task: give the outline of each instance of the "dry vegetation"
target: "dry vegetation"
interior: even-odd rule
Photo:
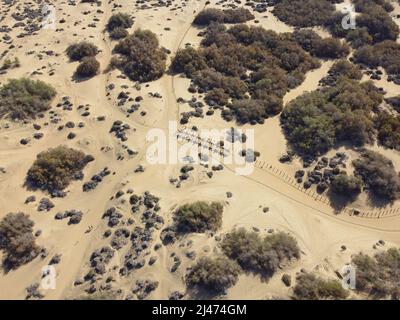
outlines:
[[[356,268],[356,288],[357,290],[366,294],[371,297],[380,299],[381,298],[387,299],[388,298],[396,300],[400,299],[400,285],[399,287],[400,279],[399,269],[400,261],[400,249],[392,248],[376,254],[372,257],[362,253],[360,253],[352,257],[352,263]]]
[[[74,149],[63,146],[59,146],[42,152],[37,155],[37,158],[27,173],[27,182],[30,187],[42,189],[47,191],[52,194],[56,194],[66,188],[72,180],[82,178],[82,174],[81,172],[88,163],[94,160],[93,156],[86,155],[82,152]]]
[[[165,71],[166,65],[166,54],[164,50],[159,47],[159,42],[156,35],[149,30],[142,30],[138,29],[133,34],[126,37],[115,46],[114,51],[118,56],[112,59],[111,65],[121,70],[132,80],[142,82],[147,82],[159,79]]]
[[[343,76],[333,87],[326,87],[320,90],[304,94],[289,103],[281,115],[281,122],[287,139],[294,151],[303,156],[308,157],[313,157],[324,154],[332,148],[335,144],[347,141],[355,145],[360,146],[374,141],[374,132],[373,113],[383,100],[383,96],[372,82],[361,83]]]
[[[243,23],[247,21],[251,20],[255,18],[248,9],[241,8],[222,10],[211,8],[202,11],[197,15],[192,24],[203,26],[207,26],[213,23]]]
[[[294,259],[300,259],[300,250],[295,239],[291,236],[283,232],[277,233],[263,237],[253,231],[247,231],[243,228],[231,232],[226,234],[221,244],[222,251],[227,256],[238,263],[245,271],[257,273],[265,277],[271,277],[276,271],[279,265]]]
[[[222,257],[211,258],[207,257],[202,258],[194,265],[190,268],[186,277],[186,281],[189,287],[197,287],[211,291],[212,293],[219,294],[224,293],[229,288],[236,284],[241,270],[239,266],[233,261],[222,256]]]
[[[39,80],[33,80],[26,78],[22,78],[18,79],[12,79],[10,80],[0,88],[0,117],[7,117],[16,120],[26,120],[35,119],[40,114],[50,109],[50,104],[56,93],[55,89],[49,85]]]
[[[335,280],[326,280],[312,273],[306,273],[308,272],[299,274],[296,280],[296,284],[293,290],[293,298],[297,300],[324,300],[328,299],[333,300],[342,300],[347,298],[349,293],[344,289],[339,281]]]
[[[200,201],[190,204],[186,204],[180,207],[175,211],[174,216],[174,220],[175,226],[177,231],[182,233],[191,232],[198,232],[200,233],[208,231],[217,231],[222,225],[222,219],[223,207],[221,203],[217,202],[208,203],[206,202]]]
[[[34,223],[30,220],[28,215],[21,213],[8,213],[0,222],[0,248],[3,252],[3,269],[7,272],[31,261],[37,256],[40,250],[33,234],[33,229]]]
[[[263,123],[266,118],[279,113],[282,109],[282,98],[287,91],[296,87],[303,81],[306,72],[319,66],[319,62],[298,45],[294,38],[289,34],[280,35],[272,31],[257,27],[242,25],[236,25],[227,30],[222,24],[212,24],[207,28],[201,47],[196,50],[190,46],[178,51],[172,62],[172,70],[176,73],[183,73],[192,80],[191,92],[206,93],[206,101],[212,107],[221,107],[223,117],[227,120],[235,119],[240,123]]]
[[[353,161],[353,165],[355,168],[355,173],[362,178],[365,184],[371,193],[386,200],[391,201],[398,199],[400,195],[400,178],[393,165],[392,161],[380,154],[375,152],[366,150],[362,153],[360,158]]]

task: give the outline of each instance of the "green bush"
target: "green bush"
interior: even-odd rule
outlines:
[[[228,257],[236,261],[243,269],[247,271],[261,274],[262,276],[269,277],[273,275],[281,263],[300,258],[300,250],[295,239],[291,236],[285,233],[281,232],[263,237],[253,231],[247,231],[243,228],[232,231],[226,234],[221,244],[222,252]]]
[[[293,290],[294,295],[294,299],[299,300],[320,300],[325,299],[342,300],[348,298],[348,292],[342,287],[341,283],[335,280],[326,280],[319,277],[311,273],[303,273],[298,276],[296,280],[296,284]]]
[[[96,59],[95,57],[85,57],[78,66],[76,71],[76,75],[80,77],[92,77],[96,75],[99,72],[100,64]]]
[[[121,54],[118,58],[113,60],[114,66],[122,70],[131,80],[143,82],[147,82],[159,79],[164,73],[166,66],[166,55],[164,51],[160,49],[158,40],[155,34],[149,30],[141,30],[139,29],[118,43],[114,49],[116,53]]]
[[[49,191],[51,193],[65,189],[74,178],[89,162],[94,160],[92,156],[86,155],[82,152],[65,146],[57,146],[59,147],[49,149],[38,154],[36,159],[27,174],[27,181],[29,186]]]
[[[35,119],[37,115],[50,109],[50,103],[56,94],[55,88],[39,80],[35,81],[27,78],[21,78],[19,79],[11,79],[7,83],[0,87],[0,117],[8,117],[15,120]]]
[[[395,169],[391,160],[388,159],[382,155],[372,151],[366,150],[362,153],[360,158],[353,161],[353,165],[355,168],[355,173],[362,178],[365,184],[373,194],[389,201],[393,201],[399,198],[400,194],[400,178]]]
[[[223,206],[218,202],[206,203],[208,202],[199,201],[190,204],[186,204],[178,208],[174,213],[174,221],[178,232],[198,232],[200,233],[208,231],[217,231],[222,225],[222,220]]]
[[[78,61],[84,58],[85,57],[92,57],[98,54],[98,50],[97,46],[89,42],[85,41],[81,41],[81,42],[70,45],[66,50],[66,53],[69,58],[74,61]]]
[[[240,271],[239,265],[225,257],[219,257],[213,258],[207,257],[203,257],[194,265],[190,268],[186,277],[186,281],[189,287],[199,287],[210,291],[213,293],[224,293],[228,289],[236,284]]]
[[[40,250],[36,243],[33,231],[34,222],[30,220],[28,215],[21,213],[8,213],[0,222],[0,248],[3,252],[3,267],[6,272],[13,269],[17,269],[18,267],[31,261],[37,256]]]
[[[129,28],[133,25],[133,21],[131,17],[127,14],[123,13],[116,13],[118,14],[113,14],[109,19],[107,24],[107,28],[109,32],[111,32],[118,28],[122,28],[125,29]]]

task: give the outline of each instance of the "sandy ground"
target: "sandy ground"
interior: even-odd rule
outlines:
[[[190,178],[178,189],[169,182],[169,178],[178,176],[181,165],[148,165],[145,156],[148,145],[144,137],[151,128],[165,128],[187,107],[176,104],[177,97],[190,98],[187,79],[167,75],[137,91],[131,81],[119,77],[120,71],[103,73],[87,81],[77,82],[71,77],[78,63],[70,63],[63,52],[69,44],[84,38],[93,42],[102,50],[98,57],[103,70],[109,64],[114,44],[103,31],[106,23],[112,13],[121,11],[131,13],[135,18],[133,29],[142,28],[150,29],[158,35],[161,45],[174,52],[187,43],[199,45],[198,29],[191,27],[193,16],[205,6],[206,0],[176,1],[178,9],[171,11],[169,7],[136,11],[130,0],[102,1],[101,6],[78,3],[74,6],[68,5],[68,1],[54,1],[57,14],[57,27],[65,30],[40,30],[30,37],[16,38],[21,29],[15,28],[10,33],[15,47],[5,57],[21,59],[21,67],[0,76],[1,84],[9,78],[28,76],[53,84],[58,93],[54,103],[60,102],[63,96],[69,96],[74,106],[72,111],[63,111],[59,108],[52,109],[61,120],[58,125],[51,123],[49,115],[35,122],[43,126],[44,137],[39,140],[32,139],[28,145],[22,146],[19,142],[21,138],[31,137],[35,131],[30,124],[21,125],[4,120],[0,121],[0,166],[5,168],[6,173],[0,173],[0,219],[9,212],[26,212],[35,222],[35,230],[43,230],[37,242],[48,249],[47,259],[38,258],[28,264],[6,274],[0,274],[0,299],[24,299],[27,285],[40,281],[41,270],[54,254],[62,253],[61,262],[56,266],[57,285],[55,290],[43,290],[46,299],[59,299],[72,298],[83,294],[82,287],[74,287],[73,282],[87,272],[90,253],[108,242],[101,237],[107,225],[101,218],[104,211],[112,206],[118,207],[127,219],[130,215],[126,195],[118,199],[110,199],[117,191],[132,188],[138,195],[147,190],[161,198],[161,214],[168,225],[173,207],[193,200],[224,201],[223,227],[218,234],[222,234],[235,227],[258,228],[263,234],[271,229],[287,231],[296,237],[303,253],[300,261],[287,266],[269,281],[264,283],[254,275],[242,275],[237,285],[230,289],[224,299],[261,299],[277,297],[287,298],[291,293],[280,280],[282,272],[294,275],[302,268],[318,271],[331,277],[349,261],[352,254],[362,251],[373,253],[372,246],[380,239],[385,240],[387,247],[400,245],[400,217],[380,219],[365,219],[344,214],[335,215],[331,207],[290,186],[279,177],[257,167],[251,176],[238,176],[232,164],[208,179],[204,166],[197,166]],[[95,159],[85,170],[85,180],[106,167],[116,174],[111,175],[92,192],[82,193],[82,181],[70,184],[67,198],[52,199],[56,206],[50,212],[40,213],[36,211],[38,201],[29,205],[23,204],[26,198],[35,193],[37,200],[47,195],[26,190],[23,185],[26,173],[38,153],[61,143],[93,155]],[[117,281],[113,286],[127,294],[137,279],[159,280],[159,286],[148,298],[153,299],[166,299],[173,290],[185,291],[184,278],[186,268],[193,262],[185,256],[187,250],[196,251],[198,257],[219,251],[214,236],[198,234],[189,236],[170,246],[164,246],[157,251],[151,249],[150,255],[158,257],[157,262],[134,272],[127,277],[120,277],[114,272]],[[261,151],[261,159],[292,175],[299,165],[296,161],[290,166],[281,164],[278,159],[286,150],[285,140],[280,129],[278,116],[255,128],[256,150]],[[133,96],[143,96],[140,110],[146,110],[146,116],[140,116],[138,112],[128,118],[126,112],[116,104],[116,97],[125,84]],[[333,62],[327,61],[317,70],[310,72],[303,84],[285,96],[285,103],[306,91],[315,90]],[[53,219],[56,212],[77,208],[85,213],[80,224],[68,226],[65,220],[60,221]],[[279,21],[271,14],[257,14],[258,24],[282,33],[293,29]],[[128,142],[122,143],[108,132],[114,120],[121,120],[131,126]],[[206,119],[191,119],[190,123],[201,128],[226,128],[231,127],[216,114]],[[57,126],[68,121],[85,122],[85,128],[57,130]],[[396,169],[400,170],[400,154],[374,146],[395,161]],[[183,263],[176,272],[170,273],[173,252],[180,257]],[[114,257],[109,266],[119,265],[124,254],[122,249]],[[378,83],[387,90],[389,97],[399,90],[387,83]],[[84,118],[77,105],[89,106],[90,115]],[[128,156],[123,144],[139,153],[134,156]],[[138,164],[144,165],[145,173],[133,173]],[[69,131],[75,132],[78,136],[71,141],[66,138]],[[149,97],[150,92],[159,92],[163,98]],[[10,46],[3,41],[0,45],[1,53]],[[2,24],[13,25],[8,14]],[[95,27],[88,27],[94,18],[98,19]],[[158,230],[154,235],[154,244],[159,242]],[[53,50],[56,55],[45,55],[45,50]],[[97,116],[105,116],[105,121],[96,121]],[[270,207],[269,213],[263,213],[262,207]],[[112,83],[116,85],[113,91],[106,88]],[[232,191],[233,197],[228,199],[225,194]],[[94,229],[89,233],[84,233],[91,225]],[[346,245],[347,251],[341,251],[341,245]],[[39,69],[41,74],[32,74]],[[116,160],[122,155],[124,160]],[[55,75],[49,75],[51,69]]]

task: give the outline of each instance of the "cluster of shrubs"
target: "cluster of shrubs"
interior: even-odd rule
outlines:
[[[352,263],[356,268],[356,290],[375,298],[382,299],[390,298],[396,300],[400,299],[400,289],[399,285],[400,281],[400,275],[398,271],[400,263],[400,249],[391,248],[386,251],[379,252],[372,257],[362,253],[360,253],[352,257]]]
[[[350,79],[357,80],[361,80],[363,75],[361,69],[356,65],[344,59],[336,61],[328,72],[328,75],[322,79],[321,78],[320,84],[324,86],[335,86],[338,80],[342,77],[346,77]]]
[[[231,9],[223,10],[212,8],[208,8],[210,9],[205,9],[200,12],[194,19],[193,24],[203,26],[207,26],[213,23],[228,23],[232,24],[237,23],[243,23],[250,20],[254,19],[255,17],[248,9],[242,8]]]
[[[0,87],[0,117],[8,117],[15,120],[35,119],[37,115],[42,113],[50,109],[50,104],[56,93],[55,89],[51,86],[39,80],[35,81],[27,78],[22,78],[18,79],[11,79],[7,83]]]
[[[123,39],[115,46],[114,50],[119,56],[113,58],[110,65],[121,70],[132,80],[142,82],[147,82],[159,79],[164,74],[166,66],[166,50],[159,47],[159,42],[156,35],[149,30],[142,30],[138,29],[132,34]]]
[[[57,146],[59,147],[49,149],[38,154],[36,160],[28,171],[27,176],[27,182],[30,187],[42,189],[47,191],[53,195],[66,188],[73,179],[82,179],[83,177],[82,171],[88,163],[94,160],[93,156],[86,155],[82,152],[65,146]]]
[[[362,189],[362,180],[358,177],[353,176],[349,176],[345,173],[341,173],[333,178],[330,185],[332,191],[336,194],[343,196],[349,199],[350,200],[356,198],[359,193],[360,195],[360,193]]]
[[[383,110],[378,116],[376,123],[377,128],[378,132],[378,139],[380,143],[386,147],[400,151],[400,115],[395,116]]]
[[[8,213],[0,222],[0,248],[3,252],[3,269],[7,272],[11,270],[16,269],[20,266],[29,262],[35,258],[39,253],[40,249],[36,242],[33,231],[34,222],[30,220],[29,216],[21,212],[19,213]]]
[[[248,231],[243,228],[232,231],[225,236],[221,244],[221,248],[224,254],[231,259],[237,262],[245,271],[257,273],[265,277],[271,277],[276,271],[279,265],[290,260],[300,258],[300,251],[296,240],[291,236],[283,232],[279,232],[263,237],[254,231]]]
[[[305,50],[309,52],[313,55],[320,58],[330,58],[335,59],[344,57],[348,55],[350,51],[349,45],[342,43],[339,39],[330,37],[331,38],[324,38],[320,37],[317,33],[312,30],[306,29],[301,30],[296,30],[293,34],[294,38],[301,47]]]
[[[266,30],[261,27],[248,26],[243,24],[233,26],[229,29],[220,24],[211,24],[204,33],[201,47],[197,50],[189,46],[184,49],[178,51],[172,62],[171,68],[174,73],[183,73],[192,80],[190,92],[206,93],[206,102],[212,107],[218,107],[223,109],[222,114],[227,121],[235,118],[240,123],[261,123],[270,116],[278,114],[282,109],[282,98],[288,90],[296,87],[303,82],[305,73],[320,66],[319,61],[311,56],[288,34],[279,34],[270,30]]]
[[[95,76],[99,71],[100,67],[100,64],[95,57],[85,57],[78,66],[76,70],[76,74],[81,77],[87,78]]]
[[[293,298],[297,300],[324,300],[328,299],[333,300],[342,300],[347,298],[349,294],[347,290],[345,290],[340,282],[336,280],[326,280],[312,273],[304,272],[299,275],[296,280],[296,284],[293,290]]]
[[[391,40],[396,41],[399,34],[399,27],[392,19],[388,13],[394,9],[391,4],[385,1],[357,0],[355,2],[355,10],[360,13],[356,18],[357,29],[360,28],[362,32],[368,34],[372,43],[377,43],[386,40]]]
[[[393,162],[377,152],[366,150],[362,152],[362,153],[360,158],[353,161],[353,165],[355,169],[355,173],[362,179],[371,193],[381,198],[391,201],[398,199],[400,195],[400,178],[394,167]]]
[[[358,81],[345,77],[341,77],[333,87],[325,87],[317,91],[303,94],[289,103],[281,115],[281,124],[287,139],[293,150],[304,157],[314,157],[326,153],[337,143],[349,142],[356,146],[360,146],[373,141],[374,137],[373,111],[377,109],[383,98],[382,93],[370,82],[359,83]]]
[[[81,61],[77,68],[75,74],[80,77],[87,78],[93,77],[98,73],[100,68],[100,64],[95,57],[99,51],[98,50],[97,46],[87,41],[83,41],[78,43],[70,45],[67,49],[66,52],[69,58],[74,61]]]
[[[386,72],[390,75],[396,75],[400,74],[400,44],[394,41],[387,40],[375,45],[367,45],[362,47],[354,53],[354,61],[357,63],[370,68],[376,68],[380,66],[384,68]]]
[[[257,273],[264,277],[271,277],[281,264],[291,260],[300,258],[300,252],[296,240],[288,234],[281,232],[263,237],[254,231],[247,231],[242,227],[225,235],[221,243],[221,249],[225,256],[219,256],[215,258],[206,257],[201,259],[189,269],[186,277],[186,281],[189,287],[195,287],[205,289],[213,293],[220,294],[236,284],[238,277],[242,271]]]
[[[129,34],[127,30],[125,29],[129,29],[133,24],[133,20],[128,14],[122,13],[116,13],[118,14],[113,14],[109,19],[107,25],[107,29],[109,33],[111,38],[116,40],[119,39],[125,38]]]
[[[71,45],[66,49],[66,53],[69,58],[73,61],[79,61],[83,59],[85,57],[92,57],[96,56],[99,51],[96,45],[93,44],[87,41],[83,41]]]
[[[273,14],[277,16],[281,20],[290,25],[298,27],[304,27],[323,26],[334,19],[336,12],[335,7],[332,3],[332,1],[324,0],[278,0],[273,10]]]
[[[214,258],[202,257],[197,263],[190,268],[186,278],[186,283],[191,287],[198,287],[207,290],[212,293],[224,293],[229,288],[235,285],[238,279],[238,277],[241,271],[240,267],[233,261],[223,256]]]
[[[189,204],[186,204],[179,207],[174,213],[174,221],[176,229],[179,232],[185,233],[188,232],[195,232],[202,233],[208,231],[217,231],[222,225],[222,219],[223,207],[221,203],[217,202],[208,203],[203,201],[200,201]]]

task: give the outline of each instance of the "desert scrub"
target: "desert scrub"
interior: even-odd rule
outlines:
[[[291,147],[295,152],[304,157],[315,157],[323,154],[330,150],[336,143],[349,142],[356,146],[361,146],[374,141],[374,132],[373,113],[383,100],[383,96],[371,81],[362,83],[345,77],[341,77],[334,86],[304,94],[289,102],[281,116],[281,123],[286,137]]]
[[[127,14],[123,13],[116,13],[118,14],[113,14],[109,19],[107,25],[107,29],[110,33],[111,32],[118,28],[122,28],[125,29],[129,28],[133,25],[133,21],[131,17]]]
[[[111,65],[121,70],[132,80],[142,82],[147,82],[159,79],[164,73],[166,66],[166,53],[159,46],[159,42],[156,35],[149,30],[139,30],[134,31],[134,34],[128,36],[122,40],[115,46],[114,50],[119,56],[113,58]]]
[[[352,264],[356,266],[356,290],[374,298],[390,298],[396,300],[400,299],[400,289],[398,285],[400,281],[400,276],[398,270],[400,263],[400,249],[396,248],[391,248],[386,251],[379,252],[372,257],[362,253],[352,256]]]
[[[324,38],[320,37],[317,33],[312,30],[305,29],[307,30],[299,29],[301,30],[296,30],[293,34],[294,39],[303,49],[320,58],[331,58],[335,59],[343,57],[349,55],[349,48],[346,44],[342,44],[340,40],[336,38]]]
[[[320,300],[324,299],[337,300],[342,300],[348,298],[348,292],[344,289],[339,281],[335,280],[326,280],[311,273],[303,273],[298,276],[296,280],[296,284],[293,290],[293,295],[294,299],[299,300]]]
[[[85,57],[78,66],[76,71],[76,75],[80,77],[92,77],[96,75],[99,72],[100,64],[96,59],[95,57]]]
[[[98,50],[97,46],[87,41],[82,41],[71,45],[66,49],[66,53],[69,58],[74,61],[78,61],[84,58],[85,57],[92,57],[98,54]]]
[[[255,17],[248,9],[242,8],[222,10],[217,9],[213,8],[208,8],[210,9],[205,9],[200,12],[194,19],[193,24],[198,25],[204,26],[213,23],[232,23],[230,24],[239,23],[243,23],[250,20],[254,19]]]
[[[175,226],[177,231],[182,233],[191,232],[196,232],[217,231],[222,225],[222,219],[223,207],[221,203],[217,202],[208,203],[203,201],[199,201],[194,203],[184,205],[178,208],[174,213],[174,220]]]
[[[197,287],[202,288],[217,294],[219,293],[223,293],[229,288],[235,285],[238,279],[240,272],[240,267],[233,261],[222,256],[213,258],[209,257],[203,257],[189,269],[186,278],[186,282],[189,287]]]
[[[20,212],[18,213],[8,213],[0,222],[0,248],[3,252],[3,269],[7,272],[31,261],[38,255],[40,249],[36,243],[33,231],[34,222],[30,220],[29,216]]]
[[[355,174],[361,178],[372,194],[388,201],[393,201],[399,198],[400,194],[400,178],[394,167],[392,161],[380,154],[369,150],[362,151],[362,153],[360,158],[353,161],[353,165],[355,169]]]
[[[121,27],[118,27],[114,29],[110,32],[110,38],[114,40],[119,40],[124,38],[128,36],[129,34],[127,30]]]
[[[235,25],[227,29],[224,25],[213,23],[203,32],[204,36],[200,48],[196,49],[189,46],[178,51],[172,61],[170,70],[174,73],[183,73],[192,80],[189,92],[206,93],[206,103],[212,108],[220,108],[224,119],[228,121],[235,119],[240,124],[249,123],[253,124],[262,123],[268,118],[281,113],[283,102],[283,96],[290,90],[302,83],[307,72],[320,66],[319,61],[308,53],[288,34],[283,35],[261,27],[249,26],[242,24]]]
[[[335,6],[331,2],[333,1],[321,0],[282,0],[274,7],[273,12],[279,19],[293,26],[300,27],[309,27],[321,25],[324,25],[334,17],[335,11]]]
[[[331,182],[331,188],[334,193],[347,197],[351,198],[357,196],[361,191],[362,185],[362,181],[360,178],[352,176],[347,176],[347,174],[343,173],[342,173],[338,175],[334,177],[334,178]]]
[[[7,117],[16,120],[20,120],[35,119],[37,115],[50,109],[50,104],[56,93],[55,89],[51,86],[39,80],[33,80],[26,78],[22,78],[18,79],[10,79],[7,83],[0,87],[0,117]]]
[[[354,61],[361,65],[367,66],[371,68],[376,68],[380,66],[384,68],[386,72],[390,75],[398,75],[400,72],[400,44],[394,41],[387,40],[377,44],[373,45],[369,45],[363,46],[357,50],[354,54]]]
[[[283,232],[279,232],[274,234],[262,237],[257,232],[244,230],[243,228],[231,231],[225,235],[221,244],[221,249],[226,256],[234,260],[246,271],[257,273],[265,277],[270,277],[275,273],[280,263],[300,258],[300,250],[295,239],[291,236]]]
[[[29,187],[42,189],[52,193],[60,191],[66,188],[72,180],[78,177],[83,169],[89,162],[95,160],[91,155],[86,155],[82,152],[65,146],[57,146],[59,147],[49,149],[38,154],[36,159],[27,174],[27,183]]]

